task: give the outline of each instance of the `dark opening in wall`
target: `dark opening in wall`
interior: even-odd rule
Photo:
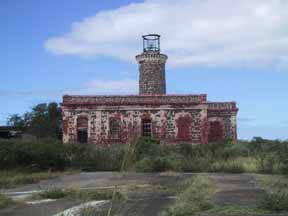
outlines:
[[[77,139],[78,143],[87,143],[88,141],[88,133],[86,128],[86,130],[84,129],[81,130],[81,129],[77,131]]]
[[[143,119],[142,122],[142,136],[149,137],[151,137],[152,128],[152,124],[150,119]]]
[[[88,141],[88,118],[85,116],[79,116],[77,119],[77,142],[80,143],[87,143]]]

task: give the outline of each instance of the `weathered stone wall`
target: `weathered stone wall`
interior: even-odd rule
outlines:
[[[139,91],[140,95],[161,95],[166,94],[166,90],[165,69],[165,65],[167,58],[167,56],[158,52],[151,51],[149,52],[145,52],[141,54],[136,56],[136,59],[139,64]]]
[[[234,102],[220,103],[212,103],[206,101],[206,95],[171,95],[167,96],[72,96],[64,96],[62,107],[63,115],[63,143],[77,142],[77,119],[88,119],[88,142],[103,145],[107,145],[115,143],[127,143],[131,137],[138,137],[142,135],[142,120],[147,119],[151,120],[151,127],[152,137],[159,138],[162,143],[200,143],[204,144],[210,141],[214,141],[226,139],[237,139],[237,134],[236,115],[238,110]],[[115,135],[111,136],[111,120],[115,120],[119,125],[119,137]]]
[[[238,109],[235,102],[223,102],[221,103],[208,103],[208,136],[209,142],[226,139],[227,140],[236,140],[237,138],[237,130],[236,117],[238,110]]]
[[[63,107],[63,116],[67,129],[63,131],[63,139],[64,143],[77,142],[77,119],[86,116],[88,119],[88,142],[103,145],[107,145],[115,143],[127,143],[131,137],[139,137],[142,133],[142,129],[141,125],[142,119],[150,119],[152,124],[152,137],[160,139],[162,143],[206,143],[207,139],[203,133],[202,126],[205,122],[207,118],[205,114],[207,114],[206,105],[197,105],[194,107],[183,109],[176,109],[169,107],[161,107],[160,109],[145,107],[119,107],[109,108],[101,107],[95,110],[88,109],[84,110],[83,107],[73,108]],[[109,121],[111,119],[119,119],[121,130],[120,136],[118,140],[113,140],[109,139],[110,128]]]
[[[206,102],[207,100],[207,95],[205,94],[195,95],[191,95],[188,94],[186,95],[140,95],[142,96],[137,95],[109,96],[77,96],[63,95],[63,105],[67,106],[71,106],[75,105],[78,107],[90,105],[88,106],[93,105],[97,107],[101,105],[110,106],[132,105],[147,106],[152,106],[171,105],[175,106],[177,105],[186,107],[189,106]]]

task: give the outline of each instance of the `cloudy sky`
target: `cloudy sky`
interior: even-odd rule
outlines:
[[[14,113],[23,113],[37,103],[55,101],[60,102],[63,94],[137,94],[138,71],[134,56],[142,51],[141,35],[149,33],[161,33],[161,51],[169,56],[167,64],[167,90],[171,93],[207,93],[210,101],[237,101],[239,109],[238,121],[239,137],[245,139],[257,136],[276,139],[288,139],[288,133],[288,0],[176,0],[107,0],[103,1],[93,0],[53,0],[49,1],[29,0],[3,0],[0,4],[1,47],[0,58],[1,72],[0,87],[0,125],[5,123],[8,116]]]

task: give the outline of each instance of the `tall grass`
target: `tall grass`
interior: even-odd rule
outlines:
[[[2,194],[0,194],[0,209],[4,208],[13,204],[15,204],[15,201],[11,200],[13,199],[9,197]]]
[[[86,171],[112,171],[135,170],[141,172],[183,171],[186,172],[226,172],[239,173],[243,172],[258,173],[288,173],[288,141],[273,141],[256,138],[249,142],[240,141],[236,144],[228,141],[203,145],[196,145],[182,144],[176,145],[160,144],[158,140],[149,138],[142,138],[138,139],[134,139],[127,145],[114,145],[107,147],[103,147],[90,144],[85,145],[77,144],[70,144],[64,145],[56,140],[50,139],[28,140],[0,140],[0,169],[18,169],[32,171],[36,171],[49,170],[53,171],[69,169],[71,168]]]
[[[114,146],[104,148],[93,145],[73,144],[64,145],[57,140],[51,139],[44,139],[20,140],[14,139],[16,140],[0,140],[0,169],[5,170],[18,169],[30,171],[41,171],[46,170],[55,171],[60,170],[60,171],[71,168],[87,171],[115,171],[120,169],[121,163],[125,150],[125,146],[114,145]]]
[[[288,212],[288,181],[287,176],[280,176],[274,175],[272,176],[260,176],[260,181],[264,190],[264,194],[261,198],[258,203],[260,208],[267,210],[279,212],[284,211]]]
[[[194,215],[199,212],[207,210],[212,208],[213,206],[210,200],[211,195],[214,193],[215,189],[207,178],[203,176],[195,176],[184,183],[178,190],[177,198],[175,203],[171,206],[170,206],[163,212],[162,216],[183,216]]]
[[[34,193],[31,197],[27,198],[31,200],[38,199],[55,199],[68,198],[74,200],[86,200],[84,201],[93,200],[108,200],[112,199],[113,195],[115,200],[123,200],[125,197],[124,191],[116,190],[114,195],[114,191],[110,189],[91,189],[87,190],[76,188],[70,188],[66,189],[58,188],[52,188],[35,194]]]

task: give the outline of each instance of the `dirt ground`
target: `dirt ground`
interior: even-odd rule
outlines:
[[[53,179],[42,181],[37,184],[26,185],[22,187],[11,189],[4,192],[14,197],[27,195],[33,191],[44,190],[57,187],[62,188],[79,188],[86,189],[93,188],[113,187],[116,185],[119,187],[138,185],[149,188],[149,185],[155,187],[171,188],[182,181],[196,174],[188,173],[175,175],[171,175],[156,173],[151,174],[131,173],[124,174],[113,172],[93,172],[89,173],[82,173],[60,177]],[[215,204],[222,205],[237,205],[247,207],[255,207],[257,203],[257,199],[263,192],[260,187],[255,175],[249,174],[207,174],[199,175],[206,175],[217,188],[217,191],[211,199]],[[163,209],[174,201],[175,197],[166,190],[148,190],[137,190],[129,192],[127,201],[121,206],[119,215],[128,216],[159,216]],[[61,199],[55,201],[37,204],[23,204],[10,207],[0,210],[0,216],[52,216],[66,209],[80,204],[80,201],[76,201]],[[218,214],[207,214],[203,213],[202,216],[221,216]],[[102,208],[107,210],[107,205]],[[231,215],[234,216],[245,216],[243,215]],[[99,213],[99,216],[103,214]]]

